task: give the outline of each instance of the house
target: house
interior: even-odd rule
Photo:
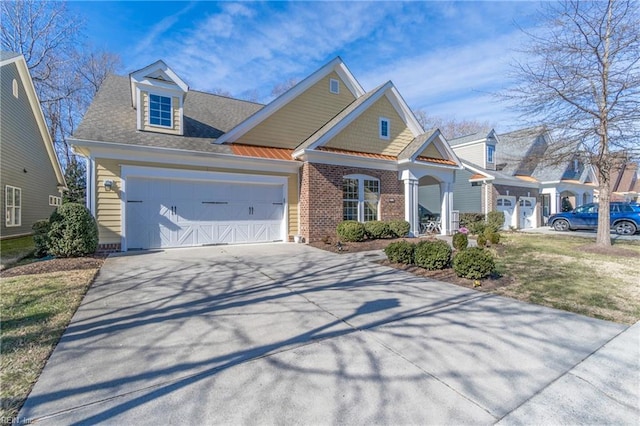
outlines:
[[[611,169],[610,184],[610,197],[611,201],[640,202],[640,169],[638,163],[629,160],[626,155],[620,155]],[[596,190],[594,196],[597,201],[599,190]]]
[[[549,164],[543,160],[550,154],[552,142],[551,136],[545,128],[530,128],[499,135],[492,129],[450,140],[449,144],[462,163],[464,169],[456,172],[456,181],[454,187],[455,196],[453,209],[462,213],[469,212],[487,213],[491,211],[502,211],[505,215],[504,229],[516,228],[523,229],[540,227],[546,224],[546,220],[551,214],[593,201],[596,178],[593,167],[589,165],[577,154],[561,164]]]
[[[99,223],[99,249],[115,251],[156,248],[272,241],[290,241],[298,234],[308,243],[336,235],[336,225],[346,218],[359,221],[405,219],[411,222],[411,235],[419,234],[418,191],[424,184],[438,187],[436,201],[443,215],[441,233],[450,233],[455,171],[461,168],[460,162],[438,130],[425,132],[391,81],[366,92],[338,56],[267,105],[192,90],[164,61],[158,61],[127,76],[108,76],[71,140],[75,152],[87,158],[87,204]]]
[[[31,234],[33,224],[39,219],[47,219],[56,207],[61,204],[61,196],[66,187],[63,173],[54,148],[27,65],[23,56],[16,53],[0,51],[0,75],[1,91],[0,124],[1,174],[0,179],[2,210],[4,217],[2,221],[0,237],[3,239]]]

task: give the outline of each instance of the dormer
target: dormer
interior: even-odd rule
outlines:
[[[487,170],[497,170],[496,147],[498,143],[498,137],[494,129],[482,131],[469,135],[450,140],[449,142],[455,153],[459,158],[482,166]]]
[[[179,77],[161,59],[159,61],[130,74],[131,96],[132,105],[136,112],[138,130],[181,135],[184,133],[183,106],[189,86]]]

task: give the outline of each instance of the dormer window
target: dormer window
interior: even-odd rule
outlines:
[[[339,81],[335,79],[330,79],[330,92],[334,94],[339,94],[340,90],[340,88]]]
[[[495,150],[495,146],[491,145],[487,145],[487,163],[494,163]]]
[[[149,96],[149,124],[151,125],[172,128],[172,103],[170,97],[151,94]]]
[[[390,129],[390,123],[389,119],[382,117],[380,117],[379,122],[379,137],[382,139],[389,139]]]

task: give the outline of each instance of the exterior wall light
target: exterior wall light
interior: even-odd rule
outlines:
[[[113,189],[114,184],[113,180],[105,180],[104,182],[104,186],[105,190],[110,191]]]

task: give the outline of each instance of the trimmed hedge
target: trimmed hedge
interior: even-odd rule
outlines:
[[[455,249],[459,251],[462,250],[466,249],[468,246],[468,238],[466,234],[462,233],[455,233],[452,238],[452,244]]]
[[[405,220],[398,219],[396,220],[392,220],[388,222],[389,226],[392,236],[397,238],[401,238],[407,236],[410,230],[410,223]]]
[[[470,247],[457,253],[453,260],[453,269],[457,276],[472,279],[481,279],[490,276],[495,269],[495,262],[493,256],[489,251],[479,247]]]
[[[397,241],[399,242],[390,243],[384,250],[390,262],[397,263],[410,264],[414,264],[414,254],[416,245],[412,243],[405,241]]]
[[[49,253],[55,256],[62,257],[78,257],[94,253],[96,251],[98,243],[98,228],[95,220],[87,208],[81,204],[73,203],[66,203],[56,209],[51,215],[49,220],[50,226],[48,234],[48,243]]]
[[[337,225],[337,234],[341,241],[346,242],[359,242],[364,241],[366,234],[364,224],[356,221],[351,220],[347,220],[342,222]]]
[[[35,249],[34,256],[38,258],[44,257],[48,254],[49,240],[48,234],[50,229],[50,224],[48,219],[43,220],[38,220],[33,224],[32,229],[34,231],[33,238]]]
[[[450,246],[447,242],[440,240],[427,240],[419,243],[415,246],[414,261],[416,265],[429,270],[445,269],[449,264],[451,259],[452,250]]]
[[[370,221],[364,223],[365,231],[367,238],[374,239],[382,239],[391,237],[392,233],[389,225],[387,222],[379,221]]]

